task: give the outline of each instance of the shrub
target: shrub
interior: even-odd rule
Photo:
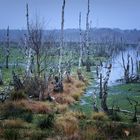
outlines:
[[[121,117],[119,116],[117,112],[113,112],[113,113],[110,117],[111,120],[116,121],[121,121]]]
[[[7,140],[19,140],[20,138],[20,134],[18,130],[16,129],[5,129],[4,134],[4,139]]]
[[[30,112],[26,112],[28,113],[24,113],[21,118],[26,121],[26,122],[31,123],[33,119],[33,114]]]
[[[49,114],[47,117],[43,118],[40,120],[39,121],[37,125],[39,128],[44,129],[49,129],[53,127],[54,125],[54,114]]]
[[[24,82],[25,92],[28,96],[33,96],[31,97],[38,98],[39,97],[40,89],[39,87],[38,89],[39,86],[44,87],[45,86],[45,82],[41,79],[37,77],[33,77],[33,78],[26,79]]]
[[[13,91],[15,92],[11,93],[11,98],[10,96],[11,100],[15,101],[25,99],[27,98],[23,90],[19,90],[21,91]]]
[[[108,120],[108,116],[103,112],[99,112],[97,113],[93,113],[92,119],[93,118],[94,120],[103,121]]]

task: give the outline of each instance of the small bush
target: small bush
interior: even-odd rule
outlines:
[[[116,121],[121,121],[121,117],[119,116],[117,112],[113,112],[113,113],[110,117],[111,120]]]
[[[21,118],[26,121],[26,122],[31,123],[33,119],[33,114],[30,112],[26,112],[28,113],[24,113]]]
[[[108,116],[103,112],[99,112],[97,113],[93,113],[92,119],[93,118],[94,120],[103,121],[108,120]]]
[[[20,134],[18,130],[16,129],[5,129],[4,134],[4,139],[7,140],[19,140],[20,138]]]
[[[11,100],[15,101],[25,99],[27,98],[24,92],[22,90],[20,91],[15,91],[12,93],[11,94]]]
[[[49,129],[53,127],[54,125],[54,114],[49,114],[47,117],[43,118],[40,120],[39,121],[37,125],[39,128],[44,129]]]

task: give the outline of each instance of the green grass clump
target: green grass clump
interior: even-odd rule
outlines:
[[[4,132],[4,139],[7,140],[19,140],[20,139],[20,135],[19,130],[15,129],[5,129]]]
[[[39,120],[37,126],[42,129],[51,129],[54,125],[54,114],[50,114],[46,117],[44,117]]]
[[[93,117],[92,115],[93,120],[104,121],[108,120],[108,116],[103,112],[96,112],[98,113],[93,113]]]
[[[25,93],[23,93],[25,92],[21,90],[19,91],[15,91],[12,93],[11,94],[11,100],[16,101],[20,100],[25,99],[27,98]]]

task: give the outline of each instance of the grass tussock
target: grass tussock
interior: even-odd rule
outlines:
[[[56,102],[62,104],[70,104],[74,103],[75,100],[70,96],[66,95],[62,95],[56,98]]]
[[[58,113],[63,113],[67,111],[68,109],[68,105],[66,104],[57,104],[56,109]]]
[[[18,90],[20,91],[13,91],[10,96],[10,98],[12,101],[16,101],[20,100],[27,99],[27,97],[23,90]]]
[[[4,120],[3,123],[3,127],[6,128],[23,128],[27,125],[26,124],[23,120],[17,119],[13,119],[9,120]]]
[[[3,134],[4,140],[19,140],[20,138],[20,133],[18,129],[5,129]]]
[[[71,116],[77,118],[78,120],[85,119],[86,118],[86,114],[82,112],[78,111],[69,111],[64,114],[67,116]]]
[[[76,101],[79,101],[81,96],[81,94],[79,93],[72,93],[71,97],[72,96]]]
[[[94,113],[93,112],[92,119],[100,121],[104,121],[108,120],[108,116],[103,112],[96,112],[98,113]]]
[[[56,120],[55,127],[58,132],[64,135],[65,135],[69,136],[74,134],[77,133],[78,129],[78,119],[72,115],[68,114],[63,114],[65,115],[62,115],[56,118]]]
[[[24,100],[20,100],[22,101],[11,101],[7,102],[4,104],[2,104],[2,107],[1,107],[3,111],[4,112],[8,111],[7,114],[9,111],[9,114],[12,109],[14,111],[18,109],[21,110],[21,114],[23,110],[24,111],[35,113],[43,114],[51,112],[51,108],[50,104],[46,102],[34,101]]]
[[[26,109],[34,113],[44,114],[49,113],[51,112],[51,108],[50,104],[46,102],[34,101],[23,101],[23,105],[24,104]]]
[[[88,127],[83,131],[82,131],[81,135],[81,139],[84,140],[101,140],[99,139],[101,138],[97,137],[99,135],[97,129],[96,129],[92,127]],[[102,140],[104,140],[104,139],[100,139]]]
[[[86,85],[84,85],[86,84],[82,82],[72,77],[71,76],[71,81],[70,83],[64,80],[64,84],[63,82],[64,89],[63,93],[60,94],[52,93],[52,96],[55,97],[56,101],[57,102],[61,104],[70,104],[74,103],[74,102],[79,100],[80,98],[80,97],[84,91]]]

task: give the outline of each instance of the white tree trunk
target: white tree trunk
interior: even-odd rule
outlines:
[[[89,51],[88,53],[89,50],[89,20],[90,6],[90,0],[88,0],[88,9],[86,17],[86,42],[87,52],[88,55]]]
[[[5,53],[6,57],[6,68],[9,68],[9,58],[10,52],[9,48],[10,44],[9,37],[9,27],[8,25],[7,32],[7,38],[6,51],[6,55]]]
[[[81,24],[81,13],[80,11],[79,18],[79,24],[80,38],[79,42],[80,44],[80,53],[79,62],[79,66],[78,64],[79,70],[81,68],[82,54],[83,54],[82,49],[82,37]]]
[[[64,16],[65,4],[65,0],[63,0],[62,11],[62,15],[61,28],[61,33],[60,46],[60,50],[59,63],[58,67],[59,71],[60,79],[62,76],[62,63],[63,51],[64,37],[64,30],[63,32],[64,28]]]
[[[32,66],[31,62],[32,64],[31,59],[33,58],[31,58],[33,51],[32,53],[32,49],[30,45],[31,45],[31,44],[30,40],[31,42],[30,37],[30,28],[29,19],[29,15],[28,4],[26,4],[26,15],[27,29],[27,37],[25,34],[25,43],[26,53],[25,51],[26,55],[26,62],[27,60],[26,65],[26,75],[27,77],[31,77],[32,76],[31,71],[31,64]]]
[[[86,47],[87,53],[86,66],[87,71],[90,72],[90,64],[89,51],[89,21],[90,7],[90,0],[88,0],[88,8],[86,18]]]

